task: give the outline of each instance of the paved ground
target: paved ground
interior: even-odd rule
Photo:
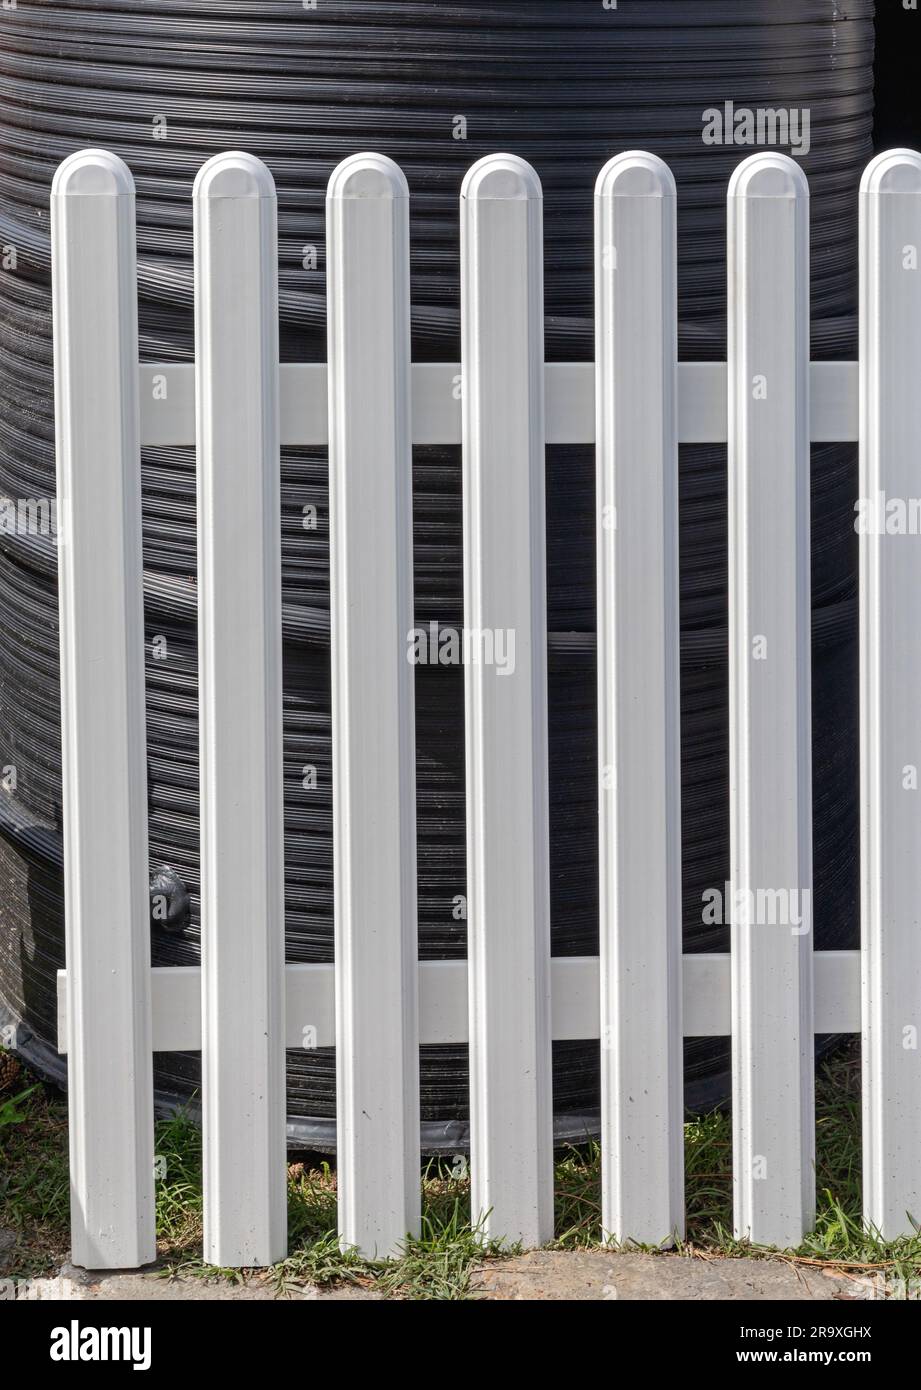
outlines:
[[[780,1261],[741,1259],[695,1259],[670,1255],[618,1254],[592,1250],[563,1252],[534,1251],[508,1261],[486,1265],[475,1273],[473,1283],[478,1297],[493,1300],[585,1300],[752,1301],[777,1299],[800,1301],[867,1298],[871,1292],[861,1281],[832,1276],[816,1269],[789,1266]],[[264,1300],[276,1297],[272,1286],[252,1280],[240,1285],[194,1279],[166,1279],[151,1273],[89,1274],[66,1265],[56,1278],[36,1280],[18,1291],[18,1297],[52,1300]],[[377,1300],[382,1296],[368,1289],[348,1287],[324,1290],[307,1287],[289,1296],[321,1301]]]
[[[809,1268],[793,1267],[778,1261],[743,1259],[698,1259],[669,1255],[615,1254],[599,1250],[561,1252],[535,1251],[479,1271],[474,1282],[483,1297],[502,1300],[662,1300],[666,1301],[759,1300],[830,1300],[848,1296],[845,1282]]]
[[[30,1281],[28,1287],[17,1292],[17,1298],[44,1300],[213,1301],[244,1301],[273,1300],[276,1295],[273,1286],[251,1279],[241,1284],[218,1281],[211,1282],[198,1278],[168,1279],[152,1273],[88,1273],[66,1264],[57,1277]],[[380,1295],[368,1290],[343,1286],[329,1291],[308,1287],[291,1296],[314,1300],[331,1301],[380,1299]]]

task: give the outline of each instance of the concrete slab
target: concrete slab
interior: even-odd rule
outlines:
[[[480,1297],[498,1300],[629,1300],[686,1301],[833,1300],[848,1296],[845,1281],[808,1268],[794,1267],[775,1260],[735,1259],[702,1259],[673,1255],[655,1255],[588,1250],[582,1251],[532,1251],[507,1261],[487,1264],[475,1272],[473,1285]]]
[[[471,1275],[471,1296],[477,1300],[514,1301],[620,1300],[625,1301],[811,1301],[921,1298],[921,1280],[888,1282],[881,1274],[858,1275],[787,1264],[778,1260],[699,1258],[669,1254],[616,1253],[595,1249],[579,1251],[532,1251],[506,1261],[486,1262]],[[272,1301],[278,1297],[270,1277],[250,1276],[240,1283],[192,1277],[165,1278],[154,1270],[101,1272],[84,1271],[66,1263],[54,1277],[20,1281],[0,1280],[0,1298],[64,1301]],[[327,1288],[305,1285],[288,1289],[289,1299],[316,1301],[379,1301],[387,1296],[371,1287],[344,1285]]]
[[[57,1276],[20,1282],[16,1289],[16,1300],[89,1301],[272,1301],[278,1298],[273,1282],[251,1277],[238,1284],[220,1280],[180,1277],[169,1279],[152,1272],[115,1271],[109,1272],[81,1270],[66,1264]],[[328,1289],[311,1286],[300,1286],[290,1289],[285,1296],[293,1300],[326,1301],[380,1300],[382,1296],[371,1289],[348,1285]]]

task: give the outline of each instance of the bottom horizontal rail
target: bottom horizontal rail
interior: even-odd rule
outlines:
[[[287,964],[285,1046],[291,1050],[334,1046],[335,1037],[333,964]],[[199,967],[153,967],[152,974],[153,1051],[195,1051],[201,1049],[200,974]],[[424,1044],[460,1044],[468,1041],[467,965],[465,961],[419,962],[420,1041]],[[598,959],[594,957],[559,957],[552,960],[552,1033],[554,1040],[592,1040],[600,1037]],[[728,1036],[730,1032],[730,955],[726,953],[683,956],[683,1030],[686,1037]],[[815,952],[815,1030],[817,1034],[855,1033],[861,1030],[860,969],[859,951]],[[66,970],[58,972],[58,1051],[66,1052],[67,1023]]]

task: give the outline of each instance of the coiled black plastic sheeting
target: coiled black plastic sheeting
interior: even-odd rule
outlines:
[[[873,29],[871,0],[622,0],[614,11],[593,0],[489,0],[485,3],[334,3],[137,0],[37,0],[4,14],[0,42],[0,244],[16,248],[16,269],[0,275],[0,497],[42,497],[54,492],[48,193],[54,168],[73,148],[104,145],[126,158],[137,180],[141,359],[192,361],[191,181],[211,153],[236,146],[265,158],[278,184],[283,360],[324,359],[324,188],[337,161],[359,149],[379,149],[403,165],[412,193],[414,355],[418,361],[458,359],[458,195],[464,170],[482,154],[509,148],[533,162],[544,183],[548,359],[592,357],[592,185],[604,160],[623,148],[650,148],[668,160],[679,186],[680,351],[687,360],[725,354],[725,191],[732,168],[751,149],[703,143],[704,111],[715,106],[809,110],[811,149],[801,157],[812,187],[812,356],[855,354],[856,188],[871,151]],[[16,791],[0,795],[0,1008],[21,1024],[21,1049],[56,1075],[53,972],[62,964],[59,717],[54,545],[47,538],[0,533],[0,764],[17,767]],[[326,457],[285,449],[282,464],[285,674],[286,922],[289,960],[331,960],[332,914]],[[583,448],[548,450],[548,560],[553,948],[558,955],[597,951],[595,776],[593,456]],[[156,963],[196,961],[198,913],[194,458],[187,448],[145,451],[144,479],[151,866],[171,865],[192,888],[192,923],[184,935],[153,934]],[[702,922],[702,893],[728,877],[725,449],[682,448],[681,491],[684,912],[686,950],[724,949],[726,929]],[[815,842],[817,945],[855,943],[856,864],[853,447],[813,448]],[[420,955],[431,958],[463,956],[465,929],[455,902],[464,891],[462,675],[456,668],[417,669]],[[418,621],[461,622],[460,460],[457,449],[420,449],[414,459],[416,608]],[[465,1049],[423,1050],[424,1141],[429,1149],[463,1145],[467,1110]],[[333,1144],[334,1076],[331,1052],[289,1053],[289,1131],[294,1141]],[[556,1134],[576,1138],[593,1127],[597,1100],[595,1046],[555,1045]],[[687,1045],[689,1104],[710,1105],[727,1094],[727,1047],[695,1039]],[[156,1059],[160,1103],[187,1095],[197,1082],[196,1059],[172,1054]],[[304,767],[317,767],[318,788],[303,788]],[[302,525],[307,505],[317,507],[317,530]]]

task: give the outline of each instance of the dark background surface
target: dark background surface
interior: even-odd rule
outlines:
[[[921,141],[921,9],[905,10],[902,0],[877,0],[876,28],[877,48],[875,71],[875,94],[876,110],[874,140],[877,151],[901,145],[916,148]]]

